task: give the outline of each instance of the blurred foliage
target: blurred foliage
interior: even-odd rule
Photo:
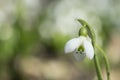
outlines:
[[[16,65],[20,62],[17,58],[22,58],[30,56],[35,56],[39,58],[40,59],[45,59],[47,60],[57,58],[67,61],[69,62],[64,64],[70,64],[75,61],[69,56],[67,58],[64,54],[64,50],[63,50],[65,42],[68,40],[72,37],[76,37],[78,34],[79,29],[81,25],[74,19],[80,18],[85,19],[95,29],[98,43],[104,47],[105,48],[107,47],[111,39],[112,33],[116,33],[116,30],[120,31],[119,15],[120,17],[120,9],[119,11],[120,4],[119,0],[114,1],[112,0],[84,0],[86,1],[78,0],[72,0],[74,1],[64,0],[57,1],[55,0],[10,0],[8,1],[4,0],[0,0],[0,4],[4,3],[2,4],[4,5],[0,5],[0,75],[1,73],[0,78],[2,80],[22,80],[23,76],[22,76],[18,66],[16,69]],[[85,63],[81,63],[80,62],[79,68],[81,64],[84,64],[88,70],[88,73],[90,72],[89,70],[93,70],[91,66],[91,62],[89,62],[86,58]],[[7,75],[8,79],[2,77],[2,75],[5,71],[10,75],[10,79]],[[42,76],[43,80],[50,80],[48,79],[44,79]],[[74,62],[73,64],[76,65]],[[91,80],[93,79],[92,77]],[[70,79],[73,80],[75,79]]]

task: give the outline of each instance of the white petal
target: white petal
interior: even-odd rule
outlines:
[[[86,56],[90,59],[92,59],[94,56],[94,49],[91,42],[87,40],[84,40],[83,45],[85,50]]]
[[[69,53],[73,52],[76,48],[80,46],[82,42],[79,38],[74,38],[70,40],[69,40],[66,44],[64,49],[65,53]]]
[[[73,54],[77,61],[82,61],[85,57],[85,53],[82,53],[75,51]]]

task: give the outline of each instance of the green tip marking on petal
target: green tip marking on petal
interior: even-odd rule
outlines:
[[[78,51],[84,52],[84,47],[83,46],[79,46],[78,49]]]

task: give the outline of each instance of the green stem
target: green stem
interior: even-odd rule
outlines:
[[[83,26],[86,25],[86,29],[88,30],[88,35],[92,40],[92,44],[94,48],[95,51],[95,33],[94,32],[87,22],[81,19],[78,19],[78,20]],[[102,77],[100,66],[96,53],[94,56],[94,61],[97,74],[98,80],[103,80]]]
[[[97,55],[95,53],[94,57],[94,61],[95,65],[98,78],[98,80],[104,80],[102,78],[100,66]]]
[[[106,68],[107,80],[110,80],[110,68],[107,56],[106,55],[106,54],[103,49],[96,44],[95,47],[102,53],[105,63]]]

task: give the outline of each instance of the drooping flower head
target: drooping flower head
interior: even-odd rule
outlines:
[[[90,38],[87,34],[87,30],[83,27],[82,27],[79,32],[79,34],[80,36],[76,38],[74,38],[68,41],[65,46],[64,51],[65,49],[65,53],[73,53],[73,54],[78,61],[80,61],[84,59],[86,55],[89,59],[92,59],[94,56],[94,49],[92,45],[91,39]]]

